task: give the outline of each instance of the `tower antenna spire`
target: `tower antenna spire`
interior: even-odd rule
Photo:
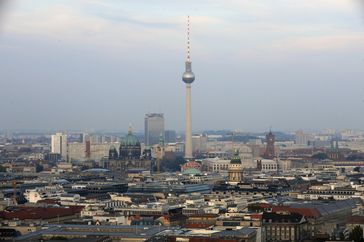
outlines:
[[[191,45],[190,38],[190,17],[188,14],[187,19],[187,61],[190,62],[190,46],[191,48],[190,43]]]
[[[185,71],[182,76],[182,80],[186,85],[186,125],[185,146],[185,158],[187,159],[191,159],[193,158],[192,151],[192,137],[191,116],[191,85],[194,81],[195,80],[195,76],[193,72],[192,71],[192,64],[190,58],[190,18],[191,17],[187,16],[187,58],[185,64]]]

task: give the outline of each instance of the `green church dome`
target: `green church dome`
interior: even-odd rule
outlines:
[[[121,144],[127,146],[136,146],[140,145],[139,141],[135,135],[133,135],[132,130],[129,126],[129,128],[128,133],[126,137],[121,140]]]
[[[237,150],[235,150],[235,152],[230,162],[230,164],[241,164],[241,160],[240,158],[239,151]]]

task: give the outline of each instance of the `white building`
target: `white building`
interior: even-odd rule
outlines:
[[[313,138],[312,135],[305,133],[302,131],[297,131],[295,134],[295,143],[298,145],[307,146],[309,141],[312,141]]]
[[[56,133],[56,134],[51,136],[51,152],[56,154],[60,154],[61,155],[63,159],[67,160],[68,150],[68,148],[67,135],[62,133]]]
[[[273,160],[266,159],[262,159],[261,162],[262,172],[277,172],[278,170],[278,166],[277,161]]]
[[[220,173],[221,172],[227,172],[229,167],[230,161],[231,160],[221,159],[217,157],[215,158],[213,158],[207,159],[203,162],[206,163],[209,171]]]
[[[70,161],[84,161],[89,159],[99,161],[103,158],[107,156],[111,145],[113,145],[118,149],[120,145],[119,143],[109,143],[91,144],[90,147],[90,158],[86,158],[86,144],[82,143],[70,143],[68,146],[68,156]]]
[[[291,171],[291,160],[280,160],[279,158],[278,163],[278,169],[283,172],[287,172]]]
[[[193,135],[192,137],[192,141],[193,153],[203,153],[207,151],[207,145],[208,139],[206,135]]]
[[[32,189],[28,189],[24,192],[24,196],[28,201],[30,203],[36,203],[41,200],[50,199],[56,199],[58,200],[61,196],[61,195],[65,193],[63,187],[58,185],[56,186],[47,186],[39,188]]]
[[[180,143],[181,142],[177,143],[169,143],[165,145],[164,150],[165,152],[169,152],[182,153],[184,150],[184,143]]]

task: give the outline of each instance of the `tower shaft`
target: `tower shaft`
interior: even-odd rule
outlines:
[[[191,84],[195,80],[195,76],[193,72],[192,71],[192,65],[190,53],[190,24],[189,17],[188,15],[187,22],[187,56],[185,64],[185,71],[182,76],[182,79],[186,85],[186,114],[185,147],[185,159],[189,160],[193,158],[192,151],[192,137],[191,116]]]
[[[185,157],[186,159],[190,159],[193,158],[192,153],[192,136],[191,117],[191,84],[186,84],[186,117],[185,144]]]

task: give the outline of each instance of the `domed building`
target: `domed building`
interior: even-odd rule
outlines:
[[[128,133],[125,137],[121,139],[119,150],[119,153],[113,144],[110,146],[109,153],[109,159],[107,163],[107,168],[111,170],[114,176],[121,178],[126,178],[129,171],[135,169],[150,170],[151,166],[151,150],[147,146],[145,150],[144,148],[143,157],[141,150],[141,145],[137,137],[133,133],[131,127],[129,127]]]
[[[119,159],[122,160],[137,160],[141,158],[141,145],[139,141],[135,135],[133,135],[131,127],[129,127],[128,133],[126,137],[125,138],[121,140],[121,142],[119,150]]]
[[[240,156],[238,149],[237,151],[236,149],[235,153],[232,158],[228,167],[228,175],[229,183],[231,183],[235,184],[240,183],[243,179],[243,167]]]

